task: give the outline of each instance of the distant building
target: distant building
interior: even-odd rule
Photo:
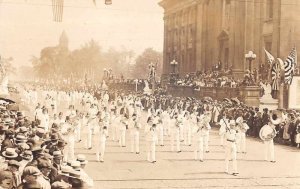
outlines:
[[[300,0],[163,0],[159,3],[164,9],[164,58],[163,73],[168,74],[174,71],[170,61],[175,60],[179,63],[177,69],[181,75],[186,73],[200,71],[206,71],[210,70],[219,63],[221,63],[221,67],[226,69],[231,68],[235,76],[241,77],[249,66],[245,59],[245,54],[251,50],[258,56],[252,64],[252,69],[257,68],[262,64],[266,64],[266,59],[264,49],[265,47],[275,58],[279,57],[285,59],[294,45],[300,44],[300,21],[299,17],[300,9]],[[299,52],[300,46],[297,47]]]

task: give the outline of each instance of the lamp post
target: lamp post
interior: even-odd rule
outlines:
[[[173,66],[173,73],[176,73],[176,67],[178,64],[178,63],[175,59],[169,63],[171,64],[169,65]]]
[[[137,93],[137,88],[139,80],[137,79],[133,80],[135,81],[135,90]]]
[[[249,70],[251,74],[252,68],[252,64],[251,66],[252,61],[256,58],[256,54],[253,53],[253,51],[250,51],[246,54],[245,55],[246,60],[250,61],[249,62]]]

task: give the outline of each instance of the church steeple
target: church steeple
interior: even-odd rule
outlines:
[[[59,47],[66,49],[68,49],[68,38],[65,31],[63,31],[59,39]]]

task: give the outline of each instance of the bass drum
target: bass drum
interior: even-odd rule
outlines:
[[[273,139],[273,137],[274,139],[276,135],[276,131],[274,127],[273,129],[270,125],[266,125],[262,127],[259,133],[259,137],[264,141],[269,141]]]

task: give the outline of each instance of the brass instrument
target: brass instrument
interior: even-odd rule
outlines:
[[[269,141],[273,139],[273,137],[274,139],[277,133],[275,129],[276,128],[274,128],[269,125],[266,125],[262,127],[259,133],[260,138],[264,141]]]
[[[283,122],[283,113],[281,111],[277,110],[273,110],[271,115],[270,116],[270,121],[273,123],[271,124],[278,125]]]

